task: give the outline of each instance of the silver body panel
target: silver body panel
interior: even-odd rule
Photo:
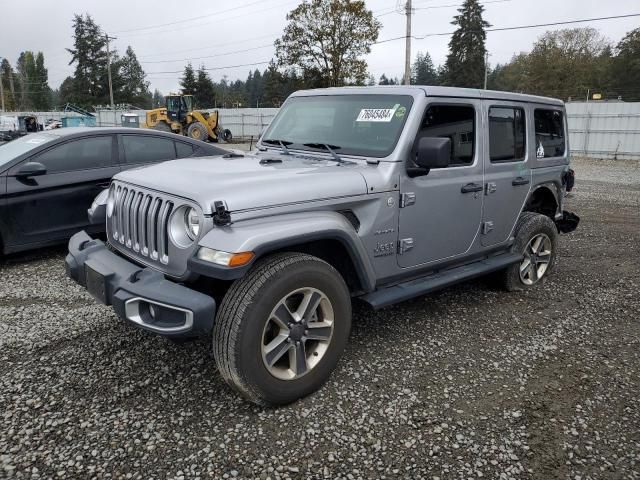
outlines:
[[[533,112],[536,107],[564,111],[563,102],[554,99],[498,92],[439,87],[396,87],[351,87],[297,92],[293,96],[347,95],[391,93],[413,96],[414,102],[396,146],[387,157],[376,159],[352,156],[342,156],[349,163],[337,164],[327,153],[293,150],[285,156],[279,147],[257,143],[260,151],[237,158],[213,157],[173,161],[138,170],[124,172],[114,177],[117,185],[127,185],[173,202],[173,210],[184,204],[195,206],[202,214],[201,235],[190,248],[178,248],[169,241],[165,262],[155,260],[120,241],[114,245],[121,252],[174,278],[188,278],[187,261],[199,246],[230,252],[258,251],[262,245],[342,229],[347,240],[355,244],[368,289],[404,278],[408,278],[453,262],[464,262],[486,252],[509,248],[517,219],[531,194],[540,188],[551,189],[561,213],[563,192],[562,175],[569,163],[569,146],[565,132],[565,152],[562,157],[543,159],[536,158]],[[428,174],[411,178],[407,173],[406,166],[425,112],[431,103],[472,105],[475,110],[475,153],[470,165],[431,170]],[[495,106],[519,106],[525,110],[527,137],[526,158],[518,162],[494,163],[489,161],[488,108]],[[232,223],[224,227],[214,226],[212,205],[216,201],[223,201],[231,215]],[[461,187],[471,182],[483,185],[483,192],[461,195]],[[340,212],[351,211],[360,222],[357,229]],[[525,185],[512,185],[517,177],[529,180]],[[276,164],[261,161],[266,159],[276,160]]]

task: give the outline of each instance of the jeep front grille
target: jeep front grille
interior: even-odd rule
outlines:
[[[174,202],[130,186],[114,185],[114,191],[112,192],[115,196],[114,208],[110,220],[110,238],[133,252],[166,265],[169,261],[168,228],[169,219],[174,207]]]

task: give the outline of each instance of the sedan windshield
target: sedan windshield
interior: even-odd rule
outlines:
[[[46,133],[34,133],[11,141],[1,146],[0,147],[0,169],[6,164],[17,157],[34,149],[45,143],[50,142],[59,138],[57,135]]]
[[[297,149],[313,151],[327,151],[324,145],[328,145],[340,155],[351,155],[375,157],[385,157],[394,150],[413,102],[412,96],[398,95],[330,95],[328,96],[293,97],[286,102],[262,138],[261,142],[279,147],[283,144],[289,149]]]

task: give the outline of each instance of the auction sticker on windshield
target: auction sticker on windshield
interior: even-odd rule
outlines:
[[[393,118],[396,111],[400,106],[400,104],[396,104],[393,108],[389,109],[382,109],[378,108],[374,109],[362,109],[359,114],[356,120],[358,122],[390,122]]]

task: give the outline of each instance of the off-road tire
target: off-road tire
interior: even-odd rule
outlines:
[[[207,141],[209,137],[207,127],[200,122],[195,122],[190,124],[187,131],[187,135],[191,138],[196,140]]]
[[[553,221],[545,215],[533,212],[523,212],[520,216],[515,228],[515,241],[511,251],[525,255],[530,241],[539,234],[544,234],[549,238],[551,245],[551,257],[546,270],[542,276],[533,285],[528,285],[523,282],[520,275],[521,262],[516,263],[503,271],[501,280],[504,288],[509,291],[520,291],[531,288],[539,284],[544,282],[554,269],[557,257],[558,230]]]
[[[347,342],[351,325],[351,301],[349,291],[341,275],[328,263],[311,255],[296,253],[274,254],[258,262],[245,277],[234,282],[221,303],[213,330],[213,352],[220,373],[228,384],[250,401],[260,405],[281,405],[290,403],[315,391],[326,381],[338,362]],[[300,378],[285,380],[279,379],[271,374],[264,363],[262,349],[264,328],[273,309],[280,300],[290,292],[303,287],[318,289],[330,300],[334,314],[333,333],[326,351],[316,365]]]

